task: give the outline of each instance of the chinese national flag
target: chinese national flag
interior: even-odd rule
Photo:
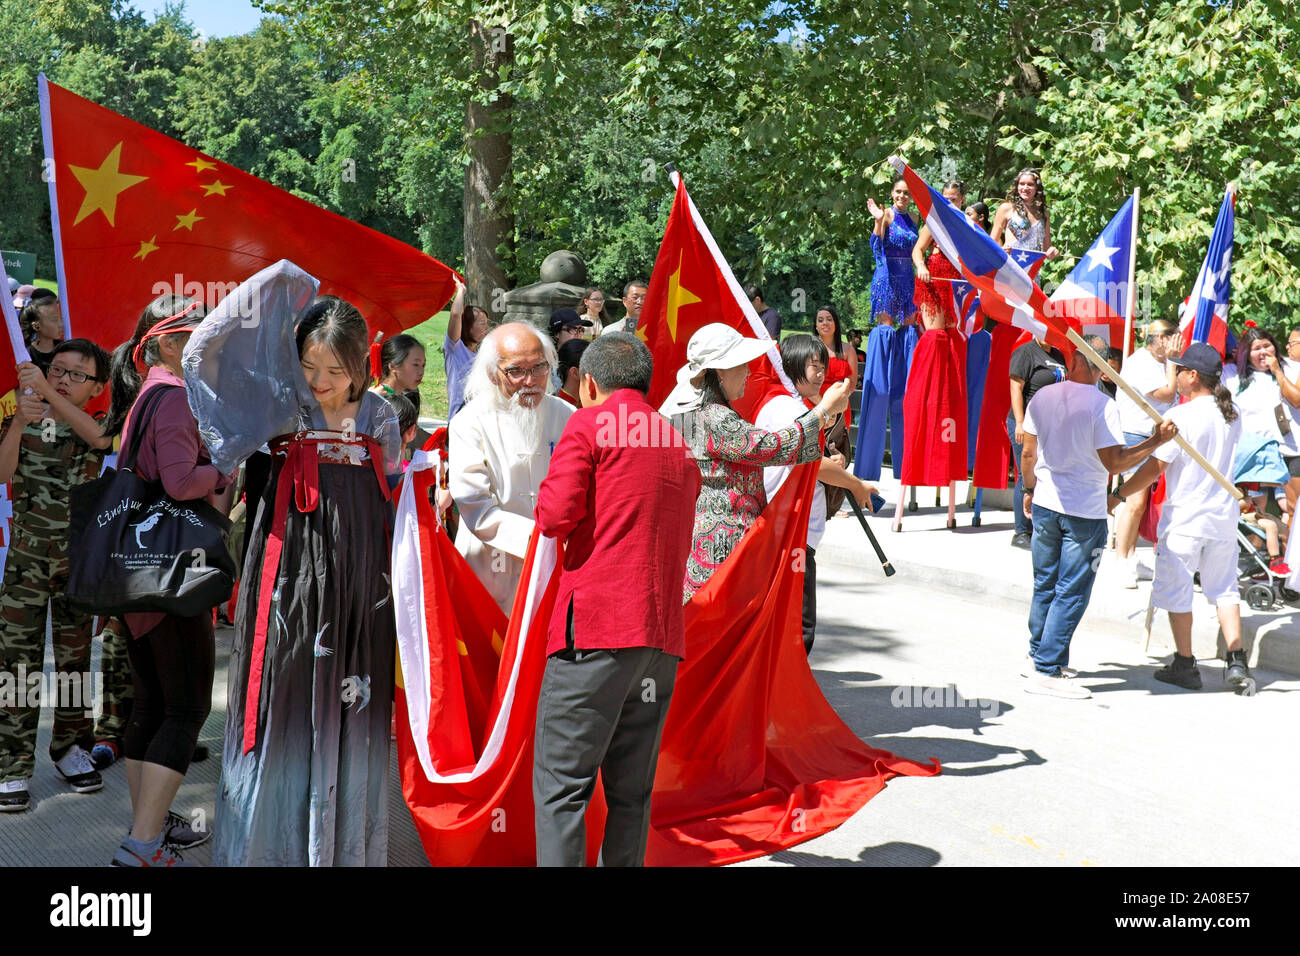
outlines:
[[[432,316],[452,298],[454,271],[421,251],[310,203],[57,86],[40,75],[39,87],[47,165],[51,167],[51,209],[61,298],[73,335],[89,336],[109,350],[129,338],[143,308],[162,293],[198,296],[211,308],[249,276],[280,259],[289,259],[321,281],[320,293],[338,295],[358,307],[374,331],[395,334]]]
[[[723,323],[736,329],[744,336],[771,340],[769,335],[749,302],[688,195],[683,180],[677,174],[675,198],[654,267],[643,311],[636,334],[646,342],[654,358],[654,373],[648,398],[651,404],[659,407],[676,385],[676,374],[687,361],[687,346],[693,333],[708,323]],[[768,354],[752,362],[745,395],[732,406],[751,422],[763,399],[776,387],[795,394],[780,367],[779,354],[774,340]]]

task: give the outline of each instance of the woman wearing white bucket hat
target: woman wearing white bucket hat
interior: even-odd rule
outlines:
[[[660,410],[683,435],[702,472],[703,486],[697,502],[693,541],[684,584],[684,602],[709,580],[767,504],[763,480],[763,466],[816,462],[821,455],[819,434],[848,405],[851,383],[845,379],[830,388],[819,403],[785,429],[770,432],[754,427],[733,410],[729,402],[743,395],[750,362],[767,352],[771,341],[743,337],[737,330],[716,322],[696,330],[687,347],[688,363],[678,371],[677,385]]]

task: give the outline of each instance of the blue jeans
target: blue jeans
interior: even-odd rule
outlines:
[[[1089,519],[1062,514],[1035,504],[1032,508],[1034,528],[1031,549],[1034,574],[1034,590],[1028,623],[1030,634],[1030,653],[1040,674],[1055,674],[1068,663],[1070,642],[1088,604],[1098,565],[1104,548],[1107,526],[1106,518]]]
[[[1028,534],[1033,530],[1030,520],[1023,515],[1023,485],[1021,471],[1021,456],[1023,446],[1015,441],[1016,424],[1013,414],[1009,414],[1006,421],[1008,436],[1011,444],[1013,463],[1016,478],[1014,483],[1012,502],[1015,532]]]

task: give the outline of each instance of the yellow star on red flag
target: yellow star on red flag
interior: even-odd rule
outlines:
[[[680,307],[701,302],[701,298],[697,296],[680,284],[680,279],[684,254],[684,249],[679,256],[679,263],[676,271],[670,275],[667,297],[666,321],[668,326],[670,336],[675,343],[677,339],[678,312]]]
[[[149,239],[141,241],[140,247],[132,257],[140,259],[142,261],[151,253],[160,248],[155,244],[156,234]]]
[[[118,142],[109,152],[98,168],[94,169],[69,164],[69,168],[86,192],[73,225],[77,225],[96,211],[102,212],[111,227],[115,224],[116,201],[119,194],[129,188],[145,180],[145,176],[126,174],[119,171],[122,142]]]
[[[228,189],[232,187],[223,183],[218,179],[210,183],[202,184],[205,191],[205,196],[210,196],[214,194],[225,196]]]
[[[189,231],[192,231],[194,224],[206,218],[202,216],[197,215],[197,210],[192,208],[189,213],[176,216],[177,224],[173,227],[173,231],[183,228]]]
[[[216,170],[216,164],[200,157],[192,161],[185,164],[195,168],[196,173],[201,173],[206,170]]]

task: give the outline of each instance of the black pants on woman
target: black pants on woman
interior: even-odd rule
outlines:
[[[168,616],[142,638],[131,637],[128,642],[134,689],[134,704],[123,742],[125,758],[158,764],[184,774],[188,769],[201,728],[210,710],[215,662],[215,651],[212,613],[208,611],[193,617]]]

